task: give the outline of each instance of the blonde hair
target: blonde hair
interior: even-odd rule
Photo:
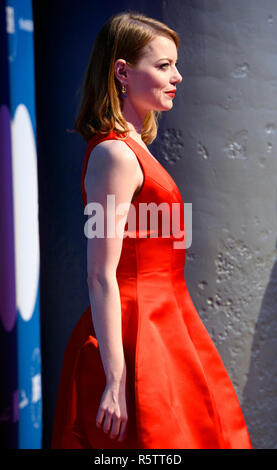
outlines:
[[[129,133],[126,121],[123,116],[121,110],[122,99],[121,94],[121,85],[114,72],[115,60],[122,58],[134,67],[142,56],[144,47],[158,35],[164,35],[172,39],[175,43],[177,48],[179,47],[179,37],[176,32],[163,23],[137,12],[127,10],[112,16],[104,25],[97,36],[92,49],[82,86],[82,95],[74,127],[87,142],[98,130],[107,135],[112,129],[116,134]],[[158,121],[162,111],[150,110],[143,121],[141,136],[143,141],[147,145],[153,142],[157,135]],[[116,129],[116,123],[120,124],[125,130]]]

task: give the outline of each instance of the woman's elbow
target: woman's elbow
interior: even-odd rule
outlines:
[[[90,272],[89,272],[87,276],[87,283],[89,288],[94,288],[95,286],[100,284],[103,288],[106,288],[112,283],[116,280],[116,273],[111,271],[107,272],[105,272],[102,270],[95,270]]]

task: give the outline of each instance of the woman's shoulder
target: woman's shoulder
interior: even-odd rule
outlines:
[[[91,191],[97,192],[98,190],[102,194],[104,188],[109,191],[116,192],[127,200],[131,199],[143,183],[143,176],[135,154],[123,141],[117,140],[107,140],[101,142],[94,147],[91,152],[88,163],[84,179],[84,185],[86,193],[91,195]]]
[[[96,143],[92,149],[90,153],[88,165],[92,166],[96,165],[100,165],[102,167],[106,165],[126,165],[132,167],[137,164],[136,156],[132,149],[121,139],[107,139]]]
[[[128,179],[130,184],[133,179],[140,182],[139,165],[135,154],[127,144],[123,140],[117,139],[107,139],[96,144],[91,151],[89,157],[85,174],[84,182],[86,188],[100,181],[112,178],[117,178],[117,174],[121,180]]]

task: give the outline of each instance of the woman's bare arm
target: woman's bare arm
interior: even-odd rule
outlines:
[[[119,219],[124,227],[127,218],[128,212],[123,215],[107,214],[107,195],[114,195],[115,209],[119,203],[130,203],[138,185],[138,163],[135,155],[123,141],[104,141],[97,145],[93,150],[90,156],[85,179],[85,186],[87,197],[87,203],[94,202],[100,203],[103,208],[104,220],[104,238],[87,238],[87,277],[94,329],[98,340],[101,357],[106,376],[106,383],[114,393],[114,399],[120,386],[125,385],[126,375],[126,368],[122,341],[121,320],[121,306],[119,289],[116,277],[116,271],[121,253],[123,238],[115,232],[113,237],[107,239],[107,218],[114,217],[116,227]],[[112,417],[109,422],[107,418],[104,431],[108,432]],[[116,428],[112,433],[116,435]]]

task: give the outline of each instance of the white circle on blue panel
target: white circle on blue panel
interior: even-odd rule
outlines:
[[[33,314],[37,296],[39,277],[39,236],[38,201],[37,161],[35,139],[31,120],[26,106],[21,104],[17,107],[12,124],[12,151],[13,173],[14,212],[15,232],[16,277],[16,286],[17,308],[23,320],[29,321]]]

